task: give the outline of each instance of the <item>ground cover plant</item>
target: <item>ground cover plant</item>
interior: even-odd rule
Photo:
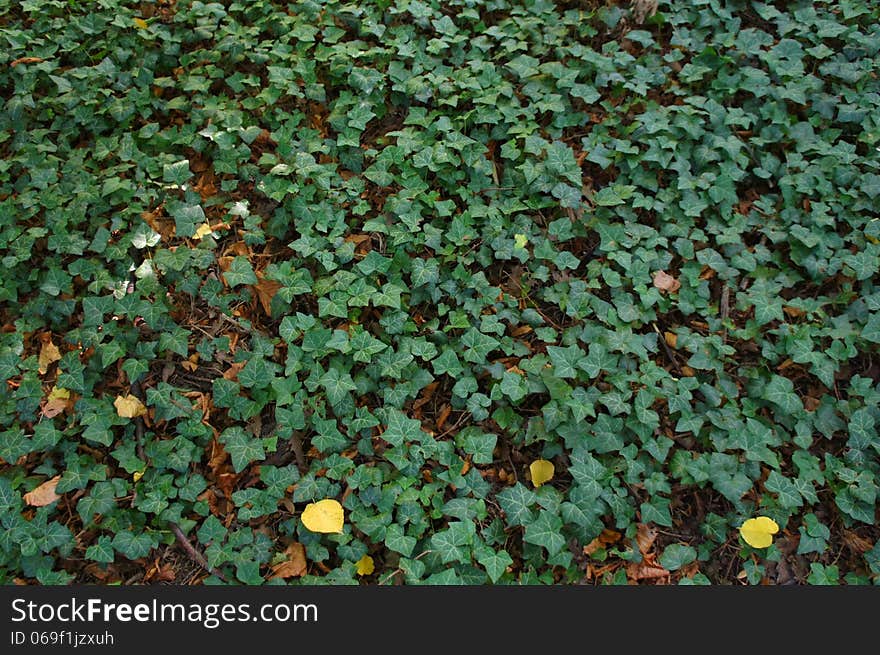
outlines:
[[[0,582],[40,584],[875,584],[880,577],[877,512],[880,399],[880,219],[880,6],[869,0],[786,2],[699,0],[634,3],[529,0],[185,1],[0,0]]]

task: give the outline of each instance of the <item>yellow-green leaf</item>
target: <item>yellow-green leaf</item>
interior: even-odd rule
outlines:
[[[337,501],[333,499],[325,499],[317,502],[308,504],[305,508],[301,516],[302,523],[309,531],[317,533],[338,533],[342,532],[344,521],[344,513],[341,504]]]
[[[119,416],[125,418],[133,418],[146,415],[146,408],[138,398],[130,394],[127,394],[123,396],[119,396],[115,399],[113,404],[116,409]]]
[[[200,240],[206,236],[212,234],[212,230],[211,226],[207,223],[203,223],[195,230],[194,238]]]
[[[547,482],[553,479],[555,468],[552,462],[543,459],[539,459],[532,462],[530,466],[530,470],[532,482],[535,487],[538,487]]]
[[[356,562],[356,570],[357,574],[363,576],[372,574],[374,570],[374,561],[371,556],[365,554]]]
[[[141,29],[147,29],[148,25],[147,21],[141,18],[134,18],[133,21],[136,28]]]
[[[515,247],[519,249],[524,249],[528,242],[528,238],[523,234],[514,234]]]
[[[779,531],[779,526],[771,519],[764,516],[749,519],[744,522],[740,528],[740,533],[745,542],[749,545],[755,548],[765,548],[771,546],[773,539],[773,535]]]

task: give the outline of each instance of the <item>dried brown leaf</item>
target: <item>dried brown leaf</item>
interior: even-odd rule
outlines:
[[[31,491],[24,494],[23,499],[29,505],[40,507],[48,505],[62,498],[55,491],[57,485],[62,476],[58,475],[41,484]]]
[[[638,526],[636,539],[640,551],[643,555],[647,555],[650,551],[657,537],[657,533],[655,529],[646,524],[639,524]]]
[[[301,577],[307,573],[307,564],[304,545],[294,542],[289,545],[285,551],[288,559],[272,567],[272,574],[269,579],[281,578],[285,579],[293,577]]]
[[[282,286],[279,282],[265,278],[262,272],[256,272],[258,282],[254,287],[259,301],[263,309],[267,316],[271,317],[271,300]]]
[[[41,63],[46,60],[44,58],[31,56],[26,56],[14,60],[9,64],[11,68],[21,64]]]
[[[656,271],[653,276],[653,285],[662,292],[672,293],[676,291],[681,287],[680,282],[675,278],[662,270],[660,271]]]

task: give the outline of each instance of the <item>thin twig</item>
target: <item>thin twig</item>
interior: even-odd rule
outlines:
[[[660,330],[655,322],[651,324],[658,335],[658,340],[663,347],[670,362],[674,367],[677,373],[681,374],[681,369],[675,354],[666,341],[665,336]]]
[[[191,559],[200,565],[204,570],[226,582],[226,578],[222,572],[215,568],[210,567],[204,555],[195,548],[179,526],[173,522],[168,523],[178,542],[183,548]]]

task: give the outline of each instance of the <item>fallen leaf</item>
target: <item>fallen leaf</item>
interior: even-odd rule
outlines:
[[[47,400],[42,409],[42,414],[47,418],[53,418],[65,410],[70,400],[70,391],[66,389],[55,386],[47,397]]]
[[[10,62],[10,67],[14,67],[20,64],[42,63],[46,59],[39,57],[27,56],[16,59]]]
[[[636,24],[640,25],[644,23],[647,18],[655,15],[658,8],[658,0],[633,0],[632,7],[633,16]]]
[[[301,577],[307,573],[307,563],[304,545],[294,542],[289,545],[285,551],[288,559],[277,564],[272,567],[272,574],[269,579],[281,578],[285,579],[293,577]]]
[[[668,570],[656,564],[644,562],[641,563],[629,562],[626,567],[628,579],[636,581],[664,579],[669,577],[670,573]]]
[[[657,530],[646,524],[638,524],[637,531],[636,540],[640,551],[643,555],[647,555],[651,549],[657,536]]]
[[[671,348],[675,349],[677,346],[677,334],[667,331],[664,334],[664,339],[667,344]]]
[[[119,396],[115,399],[113,404],[116,409],[119,416],[125,418],[135,418],[146,414],[146,408],[138,398],[130,394],[127,394],[123,396]]]
[[[375,567],[373,558],[365,553],[358,561],[356,564],[356,573],[361,576],[373,574]]]
[[[147,572],[144,577],[144,582],[172,582],[177,578],[173,566],[169,564],[160,564],[157,560]]]
[[[672,276],[661,270],[654,273],[653,278],[653,285],[661,291],[671,293],[677,291],[681,286],[679,281]]]
[[[619,541],[622,537],[621,533],[614,530],[604,529],[600,535],[585,546],[583,548],[583,554],[590,556],[601,548],[604,548]]]
[[[211,226],[207,222],[200,225],[196,230],[193,238],[200,240],[205,237],[213,233]]]
[[[49,338],[42,345],[38,358],[38,370],[41,375],[46,373],[51,364],[61,359],[61,354],[59,350]]]
[[[779,527],[777,523],[768,517],[764,516],[759,517],[746,520],[740,527],[740,533],[745,542],[749,545],[755,548],[765,548],[770,546],[773,541],[773,535],[779,531]]]
[[[528,237],[524,234],[515,234],[514,237],[515,249],[524,249],[528,242]]]
[[[135,18],[134,17],[133,22],[136,28],[141,29],[147,29],[148,27],[148,22],[141,18]]]
[[[302,523],[309,531],[317,533],[341,533],[344,522],[344,513],[341,504],[337,501],[333,499],[324,499],[314,503],[309,503],[305,508],[301,516]]]
[[[267,316],[271,317],[271,300],[282,286],[279,282],[265,278],[261,272],[257,272],[258,283],[254,287],[259,301]]]
[[[23,499],[29,505],[40,507],[48,505],[62,498],[55,491],[57,485],[62,476],[58,475],[41,484],[31,491],[24,494]]]
[[[539,459],[532,462],[529,467],[532,483],[536,488],[553,479],[555,468],[552,462],[543,459]]]
[[[248,362],[243,361],[241,362],[236,362],[231,364],[228,369],[224,372],[222,377],[227,380],[233,381],[237,380],[237,376],[247,363]]]

